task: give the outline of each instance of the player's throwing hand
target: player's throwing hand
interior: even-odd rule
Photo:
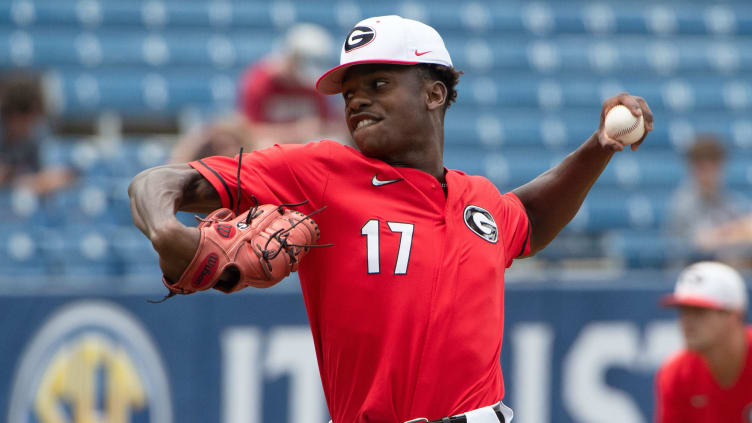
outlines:
[[[622,151],[626,143],[609,136],[606,126],[606,117],[610,110],[616,106],[621,105],[625,106],[636,118],[642,117],[644,124],[644,134],[636,141],[630,145],[633,151],[639,147],[647,135],[653,128],[653,115],[647,103],[642,97],[633,96],[625,92],[609,98],[603,102],[598,133],[598,140],[603,147],[616,151]]]

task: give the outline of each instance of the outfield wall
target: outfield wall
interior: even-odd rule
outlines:
[[[326,422],[328,418],[319,383],[312,342],[300,293],[271,290],[239,295],[205,294],[173,298],[162,304],[147,304],[146,299],[156,295],[80,296],[0,296],[3,338],[0,348],[0,419],[13,423],[83,422],[88,413],[101,413],[115,422],[203,422]],[[506,327],[502,361],[508,392],[505,401],[516,410],[515,422],[594,422],[627,423],[649,422],[653,408],[653,375],[660,362],[681,344],[674,312],[657,307],[659,297],[669,286],[620,288],[618,283],[606,288],[584,284],[577,286],[548,284],[518,285],[507,288]]]

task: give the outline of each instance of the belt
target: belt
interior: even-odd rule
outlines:
[[[494,415],[499,423],[506,423],[506,419],[502,411],[502,404],[500,401],[499,403],[461,414],[436,420],[429,420],[426,418],[418,418],[410,420],[404,423],[482,423],[491,422]]]

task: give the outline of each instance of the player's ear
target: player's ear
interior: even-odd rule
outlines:
[[[426,105],[429,111],[443,108],[447,100],[447,93],[448,91],[446,85],[440,81],[427,81],[425,85],[426,95]]]

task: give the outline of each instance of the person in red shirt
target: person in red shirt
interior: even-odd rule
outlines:
[[[334,246],[312,249],[299,266],[301,285],[316,351],[324,393],[333,423],[431,421],[482,423],[512,422],[513,411],[501,403],[505,391],[500,363],[504,322],[504,273],[515,258],[532,255],[544,248],[575,215],[586,195],[615,152],[625,147],[603,132],[603,114],[619,103],[645,118],[648,133],[654,119],[645,101],[625,93],[604,101],[599,129],[559,165],[515,191],[502,195],[488,179],[443,167],[444,114],[456,97],[459,76],[439,34],[428,25],[395,15],[365,19],[353,27],[342,46],[340,65],[324,74],[316,84],[322,94],[343,94],[347,124],[356,148],[329,141],[278,146],[235,157],[211,157],[185,164],[149,169],[133,179],[130,191],[134,222],[155,245],[166,280],[177,280],[194,255],[199,237],[198,229],[182,226],[174,217],[176,210],[209,211],[222,207],[244,210],[256,202],[277,204],[308,201],[298,209],[306,213],[328,206],[314,217],[320,226],[320,243]]]
[[[239,81],[238,109],[247,120],[257,148],[269,147],[275,144],[298,143],[309,141],[315,137],[324,136],[340,136],[346,132],[341,122],[341,116],[327,97],[314,89],[313,85],[316,79],[326,68],[333,53],[331,48],[333,42],[326,29],[314,24],[304,23],[295,25],[288,30],[280,47],[275,53],[261,59],[246,70]]]
[[[673,356],[662,365],[656,377],[656,387],[657,399],[655,419],[656,423],[752,423],[752,326],[745,325],[744,321],[747,307],[747,291],[743,280],[739,273],[728,265],[716,262],[700,262],[687,267],[680,275],[673,294],[663,300],[664,305],[678,307],[681,327],[687,348]]]
[[[170,163],[183,163],[208,156],[220,155],[233,156],[242,146],[246,151],[270,147],[276,144],[300,143],[322,138],[333,137],[349,143],[339,110],[334,109],[335,104],[313,87],[316,77],[326,69],[332,55],[332,41],[328,32],[317,24],[301,23],[292,26],[286,33],[278,48],[252,65],[242,75],[238,83],[237,111],[206,124],[182,136],[174,146],[171,154]]]

